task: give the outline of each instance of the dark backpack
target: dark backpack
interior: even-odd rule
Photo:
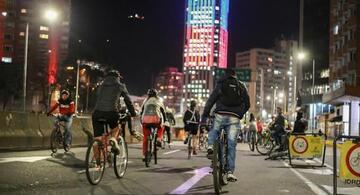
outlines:
[[[221,90],[220,102],[224,105],[228,107],[241,107],[241,111],[244,115],[247,112],[250,107],[249,95],[248,95],[246,87],[239,81],[235,78],[233,77],[229,77],[222,83]]]

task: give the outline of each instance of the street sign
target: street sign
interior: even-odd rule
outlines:
[[[325,143],[321,136],[317,136],[309,135],[299,136],[291,135],[289,139],[290,148],[290,154],[291,158],[318,158],[322,157],[323,153],[323,150]]]
[[[251,70],[249,69],[235,69],[236,75],[238,80],[239,79],[241,81],[246,82],[250,82],[251,80]],[[219,80],[221,78],[225,75],[225,70],[227,69],[217,68],[215,70],[215,81]]]
[[[350,141],[345,141],[342,145],[340,153],[340,179],[346,183],[347,184],[360,184],[360,144],[358,143],[353,143],[353,141],[349,140]]]

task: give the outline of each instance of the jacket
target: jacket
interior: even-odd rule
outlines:
[[[197,110],[193,110],[187,109],[185,113],[183,118],[184,126],[185,131],[194,131],[198,129],[200,120],[200,115],[198,111]]]
[[[150,97],[144,101],[142,106],[140,116],[141,114],[141,122],[144,116],[151,112],[151,114],[153,114],[151,109],[152,109],[152,106],[154,106],[155,106],[155,114],[161,118],[163,123],[167,120],[165,112],[165,108],[163,104],[158,98],[154,97]]]
[[[136,115],[133,104],[132,103],[130,99],[129,94],[126,88],[125,84],[121,83],[120,82],[118,78],[111,76],[109,76],[105,78],[103,82],[98,89],[97,98],[95,109],[97,111],[103,111],[105,112],[114,111],[118,112],[119,105],[120,101],[120,97],[123,97],[126,105],[131,115],[134,116]]]
[[[248,93],[246,87],[243,83],[239,81],[240,87],[244,89],[242,95],[244,96],[243,99],[245,101],[242,105],[233,107],[228,107],[221,103],[220,98],[222,94],[221,90],[222,86],[222,83],[227,79],[237,79],[234,77],[229,75],[224,77],[218,81],[215,88],[212,92],[209,98],[206,103],[202,117],[202,122],[205,122],[208,117],[213,106],[216,105],[216,107],[214,110],[215,113],[232,115],[241,119],[242,119],[244,114],[246,113],[250,106],[250,102]]]
[[[52,113],[55,109],[59,107],[59,112],[61,115],[65,115],[70,116],[75,113],[75,110],[74,101],[72,101],[69,97],[67,100],[63,100],[60,98],[57,103],[53,106],[49,112],[50,113]]]

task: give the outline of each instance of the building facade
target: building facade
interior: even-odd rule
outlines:
[[[324,96],[323,101],[334,105],[335,120],[332,121],[341,123],[343,128],[343,134],[348,135],[359,135],[360,117],[360,45],[360,2],[356,0],[330,0],[330,34],[329,59],[330,63],[329,82],[330,88]]]
[[[0,58],[2,63],[9,63],[15,66],[23,66],[25,58],[26,32],[27,25],[29,30],[28,39],[28,55],[27,59],[28,63],[27,69],[28,75],[27,80],[28,98],[28,104],[35,104],[45,99],[50,84],[55,84],[57,79],[58,67],[67,58],[68,52],[70,24],[71,0],[59,0],[55,1],[41,0],[0,0]],[[57,19],[53,21],[49,21],[45,16],[46,10],[56,10]]]
[[[210,91],[213,89],[213,71],[214,67],[227,68],[228,29],[229,0],[186,0],[186,23],[185,32],[184,55],[184,97],[187,102],[193,99],[201,101],[209,96]]]
[[[242,52],[236,53],[236,68],[251,69],[252,73],[251,80],[248,84],[248,89],[250,97],[257,97],[255,98],[250,98],[251,107],[249,111],[265,119],[271,118],[271,114],[275,114],[276,107],[280,107],[286,110],[288,103],[287,105],[288,94],[289,94],[287,81],[288,79],[287,74],[289,66],[287,57],[284,53],[278,52],[272,49],[265,49],[257,48]]]
[[[181,107],[183,90],[182,92],[183,82],[183,73],[179,72],[178,68],[174,67],[171,67],[167,68],[156,77],[155,82],[155,87],[158,91],[159,92],[159,96],[163,99],[164,103],[164,105],[179,112]]]

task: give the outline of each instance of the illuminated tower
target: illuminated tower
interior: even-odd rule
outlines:
[[[229,0],[187,0],[186,13],[186,23],[184,53],[184,80],[185,84],[184,89],[184,101],[188,102],[193,99],[203,102],[209,97],[209,94],[213,88],[213,69],[217,67],[222,68],[227,68],[228,27]]]

